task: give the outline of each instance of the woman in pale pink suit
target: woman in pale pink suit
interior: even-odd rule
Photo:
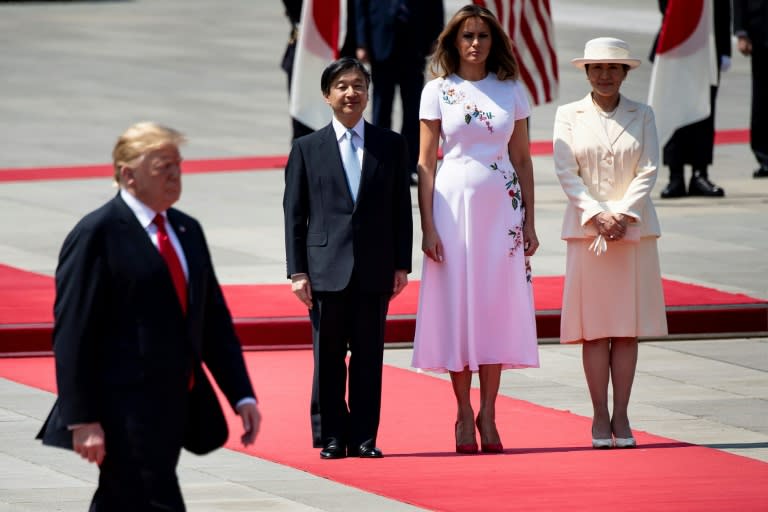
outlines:
[[[495,453],[504,451],[495,421],[495,403],[502,369],[535,367],[539,365],[530,271],[527,259],[538,247],[533,218],[533,169],[529,151],[526,121],[530,110],[524,90],[517,81],[518,70],[507,36],[493,15],[485,8],[470,4],[457,11],[440,36],[433,60],[433,72],[439,77],[427,83],[422,94],[420,112],[419,199],[423,237],[424,262],[414,344],[413,367],[450,374],[457,403],[455,430],[457,453],[477,453],[475,424],[479,430],[481,451]],[[469,399],[473,372],[479,372],[481,401],[476,419]],[[442,137],[444,158],[441,167],[437,169],[438,144]]]
[[[628,44],[618,39],[602,37],[586,42],[584,58],[573,59],[573,64],[584,69],[592,90],[585,98],[557,108],[554,130],[554,159],[557,175],[568,199],[561,236],[567,242],[567,258],[560,333],[561,343],[582,343],[583,366],[593,406],[592,443],[594,448],[634,447],[636,443],[631,430],[627,411],[638,355],[637,336],[662,336],[668,334],[656,240],[660,235],[660,228],[650,196],[657,174],[659,151],[653,112],[647,105],[635,102],[621,95],[619,89],[629,70],[640,65],[640,59],[630,58]],[[608,382],[613,390],[613,414],[608,413]]]

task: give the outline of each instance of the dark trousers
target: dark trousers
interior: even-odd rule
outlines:
[[[147,512],[185,512],[185,507],[175,471],[175,464],[168,466],[156,465],[140,467],[136,466],[128,466],[107,455],[100,469],[99,483],[88,512],[134,512],[138,511]]]
[[[663,152],[663,163],[673,169],[682,169],[684,165],[690,165],[697,170],[706,171],[707,167],[713,163],[714,136],[715,132],[715,107],[718,87],[712,85],[710,97],[710,117],[677,129],[664,147]]]
[[[756,158],[763,168],[768,169],[768,47],[754,43],[751,56],[752,82],[751,125],[751,148]]]
[[[98,487],[93,497],[89,512],[160,512],[186,512],[176,473],[176,468],[181,447],[177,448],[167,448],[154,455],[147,456],[144,460],[137,459],[134,455],[107,448],[107,454],[100,468]]]
[[[407,48],[404,42],[409,39],[403,35],[397,35],[392,53],[388,59],[371,61],[371,70],[373,86],[373,124],[383,128],[391,129],[393,105],[396,86],[398,86],[402,102],[402,124],[401,133],[407,142],[409,172],[416,172],[419,150],[419,112],[421,93],[424,86],[424,76],[425,58],[419,54],[415,54],[412,48]]]
[[[314,447],[321,447],[331,437],[355,447],[366,441],[375,445],[380,416],[384,329],[390,294],[364,293],[359,290],[354,281],[345,290],[338,292],[313,292],[313,308],[310,312],[313,334],[314,372],[311,405],[311,418]],[[347,372],[349,376],[348,404],[345,399],[347,384]],[[347,349],[350,353],[349,368],[346,363]]]
[[[282,69],[287,73],[287,87],[289,98],[290,99],[292,81],[293,77],[293,65],[295,58],[296,45],[295,34],[293,34],[286,48],[281,64]],[[302,136],[312,133],[314,130],[297,119],[292,117],[291,116],[292,137],[292,141]]]
[[[184,512],[185,508],[176,473],[184,432],[184,423],[177,420],[178,415],[184,416],[186,405],[185,392],[168,393],[168,410],[158,411],[138,406],[146,399],[140,390],[131,388],[111,395],[110,407],[103,411],[102,425],[104,429],[106,456],[99,470],[99,482],[90,507],[90,512]]]

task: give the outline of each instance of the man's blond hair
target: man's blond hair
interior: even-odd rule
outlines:
[[[127,165],[134,165],[142,157],[152,150],[169,144],[177,147],[186,142],[184,135],[178,131],[154,122],[139,122],[128,128],[118,139],[112,153],[114,170],[114,181],[120,185],[121,167]]]

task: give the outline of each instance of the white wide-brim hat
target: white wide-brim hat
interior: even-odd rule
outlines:
[[[570,60],[575,67],[584,68],[585,64],[600,63],[611,63],[626,64],[632,69],[638,67],[641,63],[640,59],[630,57],[629,50],[629,45],[624,41],[616,38],[608,37],[600,37],[588,41],[585,45],[583,58],[578,58]]]

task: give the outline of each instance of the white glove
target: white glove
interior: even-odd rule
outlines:
[[[607,250],[607,243],[601,233],[595,238],[588,248],[589,250],[594,252],[598,256],[608,251]]]
[[[723,72],[727,72],[730,70],[731,66],[731,59],[730,57],[726,55],[722,55],[720,59],[720,71]]]

